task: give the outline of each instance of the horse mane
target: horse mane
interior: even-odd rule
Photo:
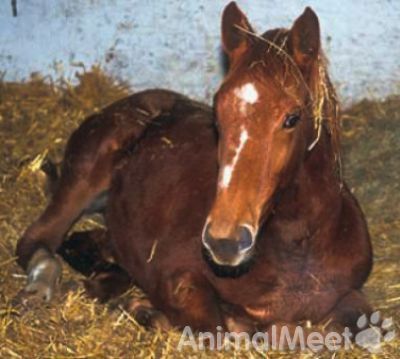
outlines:
[[[326,128],[330,136],[331,145],[334,156],[334,159],[338,166],[339,171],[341,171],[340,137],[340,117],[339,102],[337,98],[336,92],[332,84],[327,71],[328,61],[321,49],[317,61],[312,71],[310,80],[312,95],[313,114],[314,124],[317,131],[317,137],[310,147],[312,148],[318,141],[320,137],[323,128]]]
[[[258,42],[263,43],[263,48],[262,57],[267,52],[271,61],[274,57],[281,65],[283,60],[285,71],[292,68],[291,74],[305,85],[309,92],[311,102],[314,125],[317,135],[315,139],[309,147],[309,151],[317,144],[324,129],[329,134],[334,161],[340,177],[342,171],[341,164],[340,141],[340,117],[339,102],[334,88],[328,74],[328,61],[321,48],[320,48],[317,59],[310,73],[310,77],[307,82],[298,66],[291,55],[288,46],[288,40],[289,30],[285,29],[275,29],[267,31],[263,35],[259,35],[241,27],[237,28],[244,32],[252,41],[259,40]],[[254,64],[261,62],[264,63],[264,60],[259,61],[255,60]],[[276,67],[272,66],[271,71],[275,71]]]

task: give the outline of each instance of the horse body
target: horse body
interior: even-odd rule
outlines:
[[[260,325],[268,325],[275,322],[295,322],[308,319],[316,323],[328,316],[338,300],[353,290],[359,290],[368,275],[371,263],[370,248],[366,226],[356,201],[346,187],[340,188],[329,167],[324,170],[320,157],[328,138],[324,137],[305,163],[305,167],[291,187],[285,190],[275,207],[275,212],[260,231],[256,256],[248,271],[235,278],[226,278],[221,268],[214,270],[205,264],[202,254],[200,240],[204,222],[215,196],[215,184],[218,177],[216,137],[210,112],[194,108],[194,114],[185,113],[153,127],[140,142],[128,162],[116,173],[110,194],[107,224],[118,262],[149,296],[152,302],[172,319],[173,324],[180,325],[186,324],[174,317],[170,302],[180,302],[172,293],[180,283],[179,278],[188,272],[196,278],[192,285],[206,284],[222,305],[234,308],[224,314],[241,313]],[[223,316],[213,318],[207,314],[211,329],[223,324]],[[166,137],[170,143],[163,142]]]
[[[200,237],[203,225],[215,191],[215,181],[217,176],[216,139],[211,110],[205,111],[194,107],[192,113],[174,114],[165,122],[155,124],[136,147],[128,162],[117,171],[109,195],[109,204],[106,215],[107,224],[119,263],[144,287],[146,292],[154,287],[155,280],[166,270],[167,277],[179,266],[186,268],[203,266]],[[153,257],[150,261],[152,250],[154,251]],[[138,277],[135,273],[141,273]]]
[[[213,109],[169,91],[152,90],[136,94],[109,107],[85,121],[71,137],[67,146],[60,183],[48,207],[39,219],[28,228],[17,247],[18,261],[29,273],[29,287],[49,297],[59,270],[53,253],[69,243],[77,244],[77,255],[85,258],[83,252],[105,259],[101,252],[106,248],[115,259],[115,266],[93,280],[90,289],[104,298],[118,292],[116,283],[124,289],[133,279],[148,295],[152,305],[150,311],[158,310],[158,321],[180,327],[188,325],[195,329],[215,331],[218,326],[233,330],[267,329],[274,323],[292,324],[304,320],[355,328],[358,315],[372,311],[360,290],[371,269],[372,253],[367,227],[359,205],[338,174],[338,141],[336,100],[321,55],[318,18],[307,8],[290,30],[273,30],[255,38],[248,20],[232,2],[224,11],[222,28],[224,47],[232,65],[216,95]],[[107,191],[109,195],[106,210],[107,230],[96,239],[97,232],[74,234],[63,244],[63,237],[75,221]],[[83,250],[79,242],[95,243]]]

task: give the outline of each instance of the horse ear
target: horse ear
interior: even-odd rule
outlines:
[[[302,15],[296,19],[290,31],[289,38],[289,44],[294,60],[302,71],[306,72],[317,58],[320,50],[320,30],[319,21],[317,15],[310,7],[306,7]]]
[[[227,54],[231,62],[235,58],[246,51],[250,45],[249,34],[254,32],[247,18],[234,1],[232,1],[224,9],[222,17],[222,42],[224,50]]]

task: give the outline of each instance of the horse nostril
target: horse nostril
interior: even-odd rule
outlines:
[[[208,223],[204,229],[202,239],[203,244],[207,247],[210,248],[212,245],[212,241],[213,243],[214,239],[211,235],[209,230],[210,226],[210,223]]]
[[[202,240],[204,246],[214,254],[220,254],[232,256],[238,255],[240,253],[247,252],[253,247],[254,243],[254,237],[250,229],[246,226],[242,226],[238,227],[237,231],[235,236],[231,238],[216,238],[211,234],[210,229],[210,224],[209,222],[204,230]]]
[[[234,256],[238,254],[239,248],[239,243],[237,240],[228,238],[215,238],[210,232],[210,224],[208,224],[204,231],[202,240],[204,245],[208,250],[217,255],[226,256]]]
[[[248,250],[253,246],[254,242],[253,234],[252,233],[247,227],[241,226],[239,231],[238,238],[239,244],[238,242],[239,251],[244,252]]]

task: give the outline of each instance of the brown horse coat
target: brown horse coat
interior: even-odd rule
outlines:
[[[60,247],[64,235],[77,218],[105,191],[109,191],[106,213],[107,233],[101,234],[118,267],[107,283],[102,279],[95,285],[94,292],[114,291],[117,277],[126,285],[133,279],[147,294],[152,305],[174,326],[190,325],[194,329],[215,331],[218,325],[230,330],[268,328],[273,324],[293,324],[306,319],[318,324],[328,321],[335,325],[355,327],[357,316],[371,310],[360,290],[370,271],[372,263],[371,246],[365,221],[357,201],[336,173],[336,133],[331,123],[321,125],[317,143],[308,150],[315,137],[312,100],[319,99],[315,85],[315,64],[321,66],[320,49],[311,47],[319,41],[318,19],[308,8],[291,30],[276,30],[265,33],[262,40],[235,32],[239,28],[251,32],[248,21],[233,2],[225,10],[223,21],[224,46],[230,57],[232,67],[216,97],[217,128],[212,109],[169,91],[154,90],[136,94],[115,104],[86,120],[72,136],[67,147],[62,174],[58,188],[45,212],[26,232],[17,247],[19,262],[31,275],[27,292],[38,292],[37,283],[44,283],[46,291],[52,289],[55,270],[49,276],[43,263],[55,264],[53,255]],[[248,83],[260,91],[238,96],[255,106],[245,113],[234,94],[239,85]],[[293,66],[282,61],[277,46],[290,53],[302,75],[302,82],[283,69]],[[257,62],[267,48],[266,62],[273,64],[266,72],[251,73],[249,63]],[[250,142],[239,157],[238,130],[245,122]],[[322,110],[324,118],[332,118],[332,108],[325,104]],[[234,164],[226,181],[222,172],[229,162]],[[89,241],[94,233],[74,235]],[[293,97],[299,112],[293,115]],[[260,179],[268,178],[264,187],[259,187]],[[299,120],[296,130],[285,131]],[[280,43],[283,37],[289,39],[287,46]],[[263,81],[270,85],[264,94]],[[324,84],[330,88],[329,79],[323,78]],[[267,142],[273,144],[267,150],[263,147]],[[249,230],[241,231],[244,222]],[[281,131],[281,115],[284,123]]]

